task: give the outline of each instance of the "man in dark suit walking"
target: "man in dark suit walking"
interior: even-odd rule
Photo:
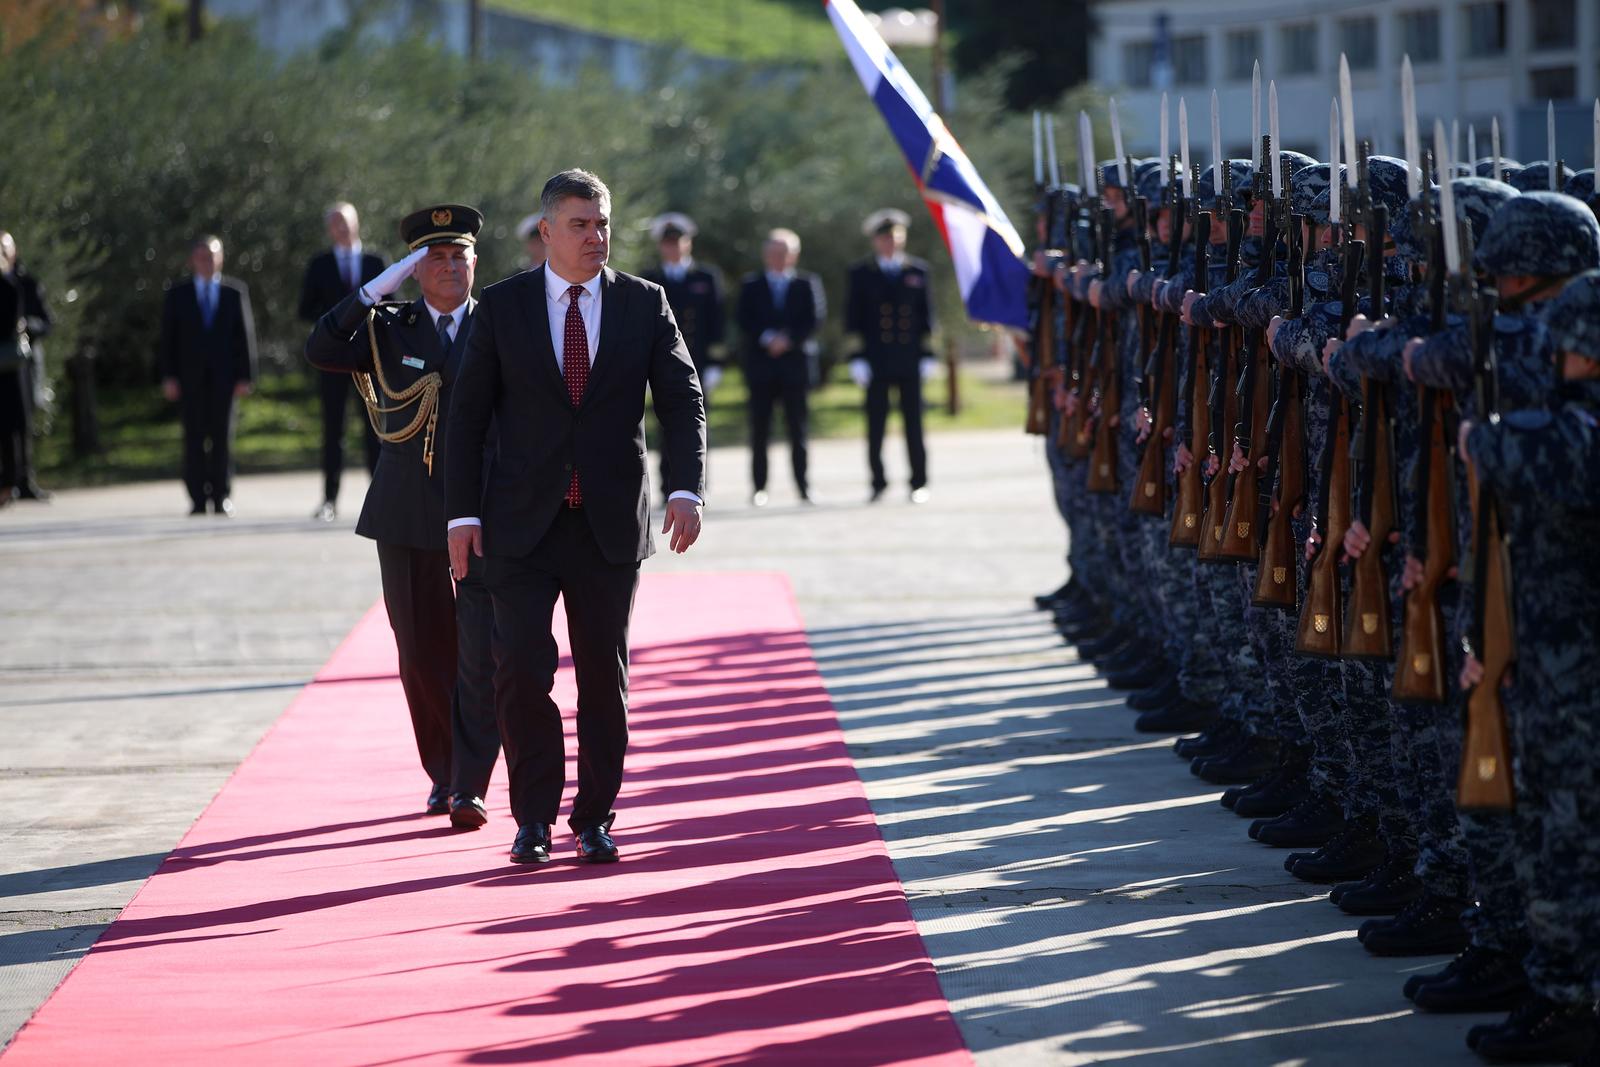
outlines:
[[[767,505],[768,447],[774,403],[782,399],[794,479],[801,501],[810,502],[807,474],[808,391],[815,348],[814,335],[825,316],[825,300],[820,280],[813,274],[796,270],[801,245],[798,235],[787,229],[772,229],[762,247],[763,271],[748,275],[742,280],[737,315],[749,401],[750,439],[752,462],[753,503],[758,507]]]
[[[628,630],[640,563],[654,551],[643,421],[647,386],[660,424],[672,478],[663,529],[674,551],[686,551],[700,534],[706,444],[703,398],[690,356],[661,287],[608,268],[611,197],[605,185],[591,173],[570,169],[551,178],[543,188],[541,230],[549,255],[544,267],[514,275],[484,291],[452,404],[446,487],[451,569],[459,577],[482,554],[494,606],[495,696],[510,776],[512,810],[519,827],[510,855],[514,862],[547,862],[566,777],[561,713],[550,697],[559,658],[551,620],[558,595],[565,605],[578,690],[578,788],[569,821],[581,860],[607,863],[619,858],[611,833],[627,744]],[[483,444],[493,418],[500,437],[485,479]]]
[[[324,215],[331,248],[312,258],[305,271],[299,307],[300,319],[313,324],[362,285],[374,279],[385,268],[381,258],[363,250],[358,213],[352,204],[343,201],[333,204]],[[352,382],[350,374],[338,372],[320,372],[318,376],[322,423],[322,467],[324,478],[324,498],[312,517],[325,522],[334,521],[344,462],[344,434]],[[366,463],[369,474],[375,473],[379,453],[378,440],[368,420],[362,420]]]
[[[697,227],[691,218],[679,212],[667,212],[649,221],[650,229],[660,254],[660,263],[642,273],[641,277],[663,287],[700,380],[706,407],[722,376],[722,370],[715,350],[724,340],[723,280],[716,268],[696,262],[692,253]],[[663,451],[660,481],[664,491],[671,481]]]
[[[42,347],[39,342],[50,332],[52,322],[40,284],[20,263],[14,238],[9,232],[0,231],[0,508],[14,499],[47,502],[51,495],[36,483],[32,445],[34,411],[43,373]]]
[[[449,403],[475,317],[472,296],[481,213],[470,207],[448,203],[416,211],[401,222],[401,233],[411,253],[344,298],[321,318],[306,344],[306,359],[321,370],[353,377],[366,404],[381,408],[381,453],[355,532],[376,540],[385,604],[396,639],[400,672],[422,766],[432,785],[425,809],[428,814],[450,814],[453,825],[473,829],[487,821],[483,799],[500,747],[494,712],[491,650],[492,608],[483,585],[481,561],[452,590],[445,540],[444,461],[434,450],[445,447]],[[383,302],[411,276],[418,281],[422,298],[409,302]]]
[[[184,441],[183,476],[191,501],[191,515],[204,515],[208,501],[217,515],[231,516],[231,451],[235,422],[235,401],[251,391],[256,360],[254,327],[248,291],[244,283],[221,275],[225,252],[219,238],[208,235],[198,238],[191,247],[192,278],[170,288],[165,295],[158,359],[164,397],[180,405]]]
[[[910,467],[910,500],[917,504],[928,500],[926,451],[923,436],[923,381],[938,369],[929,342],[934,323],[927,263],[904,254],[909,215],[893,208],[874,212],[864,222],[863,231],[872,241],[873,255],[850,267],[845,329],[858,337],[861,347],[849,366],[854,380],[866,390],[871,501],[879,501],[887,488],[882,451],[893,389],[898,395]]]

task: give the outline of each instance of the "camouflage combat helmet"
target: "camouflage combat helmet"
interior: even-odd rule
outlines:
[[[1585,169],[1572,174],[1568,178],[1564,189],[1565,193],[1592,205],[1596,198],[1595,173],[1594,169]]]
[[[1250,161],[1245,159],[1231,159],[1224,161],[1227,168],[1227,180],[1231,180],[1232,202],[1227,206],[1230,210],[1235,209],[1248,212],[1250,208],[1250,198],[1253,170]],[[1203,210],[1216,211],[1218,207],[1218,197],[1215,187],[1215,176],[1218,167],[1214,164],[1205,170],[1195,191]]]
[[[1507,200],[1496,209],[1477,247],[1475,262],[1479,268],[1492,275],[1558,276],[1577,274],[1600,265],[1600,221],[1580,202],[1563,194],[1542,191],[1525,193]]]
[[[1493,177],[1495,162],[1495,157],[1490,156],[1479,159],[1472,165],[1473,173],[1481,177]],[[1522,167],[1518,161],[1502,156],[1499,159],[1503,175],[1510,176]]]
[[[1162,180],[1162,168],[1156,161],[1147,165],[1143,164],[1136,168],[1135,193],[1145,199],[1151,212],[1168,207],[1166,202],[1167,186]]]
[[[1300,214],[1312,214],[1318,196],[1326,193],[1329,180],[1330,165],[1326,163],[1319,163],[1312,166],[1301,168],[1293,174],[1290,183],[1290,196],[1292,212]],[[1326,221],[1327,204],[1324,204],[1322,221]],[[1342,178],[1343,172],[1342,166],[1340,172]]]
[[[1502,203],[1519,195],[1515,188],[1506,183],[1478,177],[1461,177],[1453,180],[1451,184],[1458,219],[1468,222],[1475,247],[1482,239],[1489,221]],[[1419,257],[1425,256],[1427,251],[1415,229],[1414,211],[1406,210],[1390,227],[1397,245],[1410,254]],[[1429,190],[1428,195],[1435,214],[1439,210],[1440,200],[1438,189]]]
[[[1374,203],[1387,209],[1391,224],[1405,212],[1409,199],[1407,164],[1404,160],[1389,156],[1373,155],[1367,160],[1369,190]]]
[[[1508,169],[1505,174],[1505,180],[1522,192],[1549,191],[1550,165],[1549,161],[1537,161],[1526,165],[1514,171]]]
[[[1551,303],[1545,317],[1545,323],[1558,350],[1577,354],[1600,362],[1600,270],[1590,270],[1571,280]]]

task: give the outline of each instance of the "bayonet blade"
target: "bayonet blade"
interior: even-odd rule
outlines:
[[[1057,186],[1061,184],[1057,153],[1053,114],[1048,114],[1046,118],[1046,127],[1049,175],[1051,183]]]
[[[1036,109],[1033,113],[1032,128],[1033,163],[1033,171],[1035,186],[1041,188],[1044,184],[1044,162],[1042,146],[1042,124],[1040,112]]]
[[[1596,99],[1593,108],[1592,124],[1593,128],[1593,167],[1596,174],[1600,176],[1600,99]]]
[[[1547,101],[1547,150],[1548,172],[1548,189],[1553,192],[1559,191],[1557,187],[1557,157],[1555,130],[1555,121],[1553,101]]]
[[[1455,209],[1453,187],[1449,176],[1452,170],[1453,160],[1442,120],[1436,119],[1434,134],[1436,158],[1441,177],[1439,184],[1440,198],[1440,224],[1442,228],[1447,274],[1460,275],[1462,266],[1459,241],[1460,237]]]
[[[1169,131],[1169,115],[1168,94],[1163,91],[1161,99],[1160,126],[1160,148],[1159,165],[1161,169],[1162,182],[1164,186],[1170,179],[1169,168],[1169,152],[1170,148]]]
[[[1424,176],[1419,165],[1420,155],[1419,133],[1416,110],[1414,74],[1411,60],[1408,53],[1403,59],[1401,74],[1401,87],[1403,114],[1404,148],[1408,172],[1408,198],[1414,201],[1421,196]]]
[[[1096,178],[1097,168],[1094,147],[1092,125],[1086,111],[1080,110],[1079,123],[1080,153],[1082,157],[1086,195],[1095,195],[1099,188]]]
[[[1475,124],[1469,124],[1467,131],[1467,138],[1468,146],[1467,155],[1463,161],[1469,164],[1474,164],[1478,156],[1477,149]]]
[[[1275,80],[1269,82],[1269,133],[1271,144],[1271,154],[1270,161],[1272,182],[1271,186],[1273,198],[1281,201],[1283,194],[1283,176],[1282,171],[1278,103]]]
[[[1186,102],[1181,96],[1178,107],[1178,115],[1181,173],[1184,198],[1188,199],[1192,197],[1192,183]]]
[[[1213,178],[1214,194],[1220,199],[1223,187],[1223,165],[1222,161],[1219,106],[1217,93],[1214,89],[1211,94],[1211,144],[1214,173]]]
[[[1251,101],[1251,140],[1252,164],[1253,170],[1259,170],[1261,165],[1260,150],[1260,83],[1261,71],[1259,59],[1254,64],[1252,76]]]
[[[1329,143],[1328,152],[1330,169],[1329,182],[1330,225],[1338,225],[1341,220],[1341,193],[1339,179],[1341,128],[1340,106],[1337,98],[1330,103]]]
[[[1116,101],[1114,97],[1109,99],[1109,108],[1115,157],[1120,181],[1126,195],[1131,196],[1130,189],[1130,177],[1124,152],[1122,135]]]
[[[1346,163],[1348,189],[1355,190],[1357,183],[1355,121],[1353,105],[1350,72],[1347,56],[1341,52],[1339,67],[1339,101],[1343,133],[1343,157]]]
[[[1501,153],[1499,125],[1497,116],[1492,118],[1491,125],[1491,149],[1493,161],[1492,166],[1492,173],[1495,181],[1504,181]]]

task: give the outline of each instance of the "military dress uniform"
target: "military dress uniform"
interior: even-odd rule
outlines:
[[[434,309],[424,301],[370,303],[358,288],[319,320],[306,345],[307,361],[323,371],[354,373],[371,415],[376,407],[381,453],[355,531],[376,541],[386,609],[396,639],[400,672],[421,763],[433,786],[427,810],[438,815],[450,810],[458,825],[476,825],[471,815],[454,810],[482,798],[500,750],[494,710],[492,659],[489,646],[493,610],[482,584],[482,558],[470,557],[471,573],[453,590],[447,556],[443,453],[452,387],[465,354],[475,306],[471,297],[458,309]],[[474,245],[483,220],[475,208],[443,204],[406,217],[400,234],[412,251],[436,244]]]

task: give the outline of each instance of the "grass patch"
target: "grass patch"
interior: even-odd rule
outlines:
[[[70,428],[64,414],[57,417],[52,433],[40,442],[38,461],[40,479],[49,489],[180,478],[181,435],[176,406],[164,402],[154,388],[103,390],[98,400],[103,455],[86,459],[71,456]],[[239,473],[260,473],[319,468],[321,439],[319,405],[314,383],[306,376],[283,374],[264,377],[255,393],[240,402],[234,456]],[[928,431],[988,429],[1021,426],[1024,398],[1023,386],[1000,377],[992,368],[965,367],[958,378],[962,409],[956,417],[945,413],[946,384],[941,377],[925,387]],[[811,393],[811,437],[865,437],[862,393],[836,367],[832,380]],[[748,440],[746,411],[747,393],[741,372],[731,368],[711,399],[709,439],[716,446],[743,444]],[[349,418],[347,457],[352,465],[360,463],[360,407],[356,410]],[[898,416],[891,416],[891,431],[898,425]]]

